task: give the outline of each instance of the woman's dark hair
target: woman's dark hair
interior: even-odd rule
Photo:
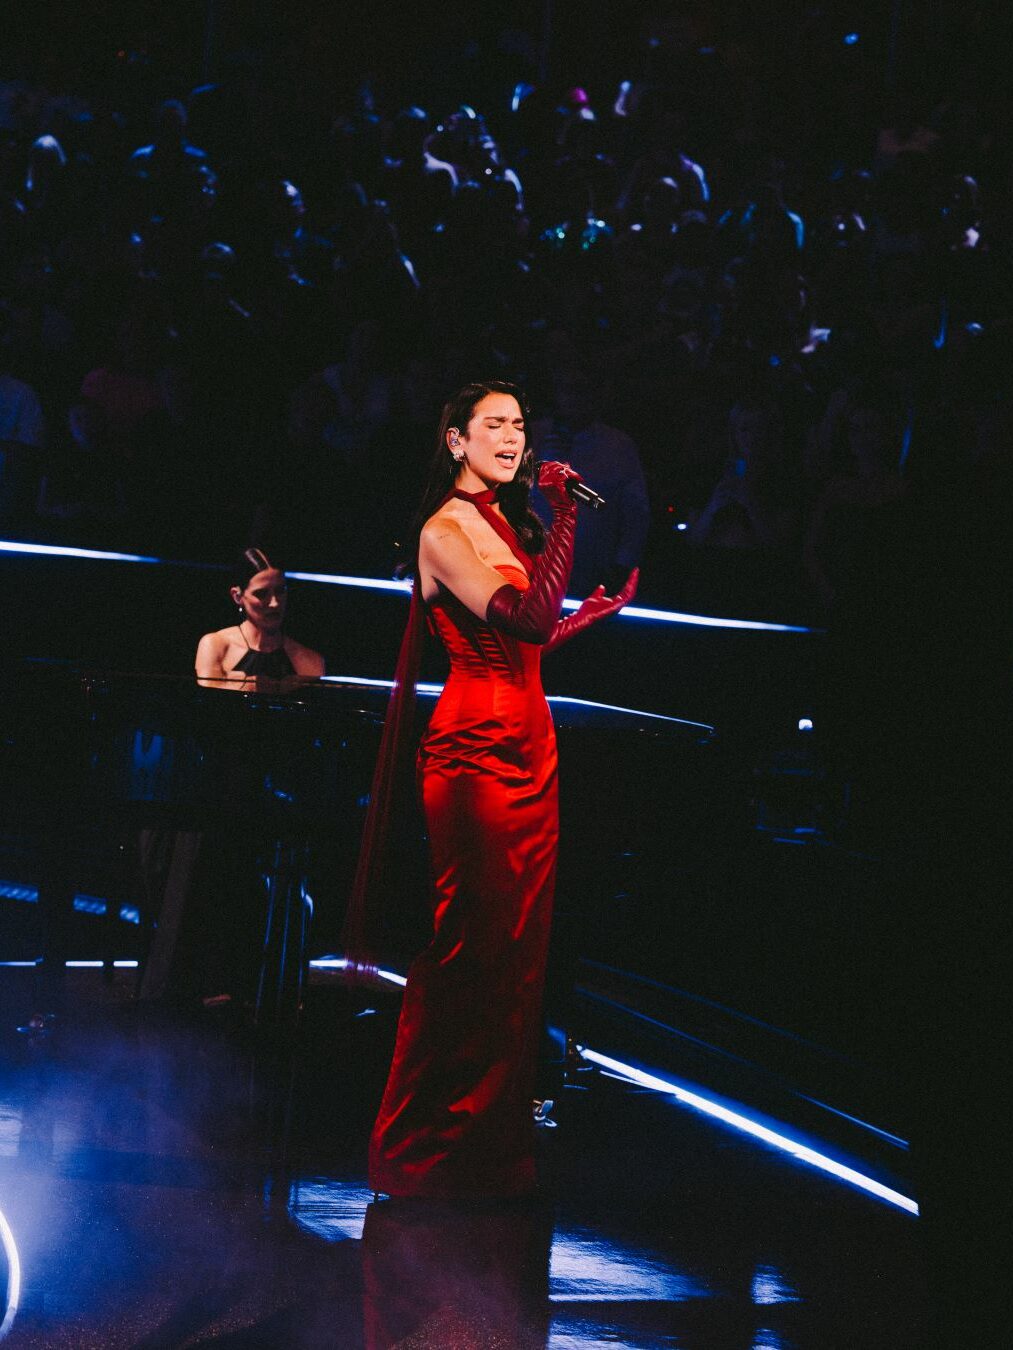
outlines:
[[[514,480],[499,487],[497,499],[505,517],[514,530],[523,549],[530,554],[539,553],[544,546],[544,526],[530,506],[530,493],[535,477],[534,451],[529,438],[529,411],[523,392],[514,384],[497,379],[466,384],[444,406],[437,434],[435,452],[426,486],[408,538],[406,554],[398,569],[399,574],[411,573],[417,565],[418,542],[422,527],[452,490],[460,468],[448,449],[447,434],[450,427],[457,427],[464,434],[478,404],[489,394],[506,394],[517,400],[525,426],[525,444]]]
[[[254,576],[265,570],[274,570],[285,571],[278,564],[270,560],[260,548],[250,547],[244,549],[237,555],[231,570],[231,584],[245,590]]]

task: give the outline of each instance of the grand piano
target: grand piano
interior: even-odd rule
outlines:
[[[223,681],[99,669],[73,662],[30,659],[8,669],[0,715],[0,790],[7,843],[33,840],[40,890],[62,913],[46,929],[65,933],[75,887],[67,869],[74,855],[112,858],[111,879],[137,910],[142,936],[137,992],[151,998],[163,991],[190,885],[195,849],[241,839],[251,865],[248,903],[243,905],[244,944],[257,955],[255,1021],[274,1028],[295,1022],[303,1002],[307,960],[313,945],[333,948],[356,855],[388,694],[384,681],[351,678]],[[608,873],[644,828],[665,830],[674,782],[699,782],[699,768],[686,775],[685,755],[699,759],[713,742],[713,729],[705,724],[563,696],[550,699],[561,747],[565,851],[561,869],[586,896],[586,876]],[[385,943],[392,962],[403,962],[423,939],[426,924],[424,846],[420,819],[397,842],[406,893],[392,909]],[[419,686],[420,730],[440,688],[431,684]]]

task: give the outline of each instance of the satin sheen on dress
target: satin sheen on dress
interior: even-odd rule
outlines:
[[[370,1143],[369,1175],[372,1189],[392,1195],[443,1198],[516,1195],[531,1191],[535,1183],[532,1103],[558,844],[557,756],[554,729],[540,679],[540,647],[518,641],[483,623],[448,593],[430,605],[431,620],[450,657],[450,672],[418,754],[418,783],[429,836],[433,890],[434,938],[409,970],[390,1075]],[[501,565],[496,568],[510,585],[526,590],[528,575],[520,566]]]

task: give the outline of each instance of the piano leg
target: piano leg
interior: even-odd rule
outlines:
[[[268,893],[263,946],[255,1000],[254,1025],[264,1030],[294,1027],[298,1021],[303,1001],[311,904],[306,889],[308,846],[305,841],[292,842],[278,839],[269,847],[265,872]]]
[[[192,899],[193,879],[202,840],[201,832],[160,826],[142,828],[137,835],[138,886],[141,911],[150,936],[140,984],[139,997],[142,1001],[157,1001],[165,997],[170,985],[170,977],[185,906]],[[157,916],[157,926],[151,926]]]

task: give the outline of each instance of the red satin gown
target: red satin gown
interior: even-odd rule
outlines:
[[[410,967],[391,1070],[370,1144],[370,1179],[373,1189],[392,1195],[443,1198],[516,1195],[531,1191],[535,1182],[532,1101],[558,842],[557,756],[554,730],[540,679],[540,648],[511,638],[477,619],[451,595],[435,600],[429,613],[450,657],[450,673],[418,753],[418,780],[430,841],[434,918],[434,940]],[[520,566],[500,565],[504,581],[525,590],[529,577]]]

